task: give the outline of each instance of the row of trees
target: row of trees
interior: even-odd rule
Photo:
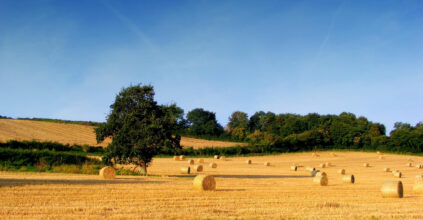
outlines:
[[[108,153],[106,157],[106,161],[137,164],[146,170],[153,156],[161,152],[165,147],[170,152],[176,152],[181,149],[180,144],[180,134],[204,137],[227,138],[234,140],[249,142],[255,145],[266,146],[279,152],[335,148],[362,149],[376,149],[403,152],[423,152],[423,124],[419,123],[414,127],[408,124],[400,123],[395,124],[395,128],[391,133],[390,137],[386,136],[386,130],[384,125],[372,122],[364,117],[357,117],[351,113],[342,113],[338,115],[321,115],[313,113],[304,116],[295,114],[278,114],[260,111],[249,117],[246,113],[239,111],[234,112],[229,118],[229,122],[225,129],[217,122],[215,113],[199,108],[192,110],[184,118],[184,111],[175,104],[169,105],[158,105],[154,98],[154,90],[152,86],[144,86],[138,85],[123,89],[116,97],[115,101],[111,106],[111,112],[107,117],[107,121],[96,129],[97,141],[101,142],[108,137],[112,137],[112,142],[108,147]]]

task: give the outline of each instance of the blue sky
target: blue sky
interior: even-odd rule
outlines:
[[[423,1],[270,1],[101,1],[97,0],[75,1],[16,1],[1,0],[0,5],[0,115],[15,117],[39,117],[78,120],[104,121],[116,94],[124,87],[137,83],[152,84],[155,88],[157,101],[161,104],[175,103],[186,111],[199,107],[215,112],[220,123],[224,125],[233,111],[240,110],[250,115],[260,110],[278,113],[290,113],[307,114],[313,112],[324,114],[338,114],[345,111],[385,124],[388,130],[398,121],[415,124],[423,119]]]

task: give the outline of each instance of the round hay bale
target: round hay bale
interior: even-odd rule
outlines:
[[[194,169],[196,172],[200,172],[203,171],[203,166],[201,165],[194,165]]]
[[[369,167],[370,166],[369,163],[363,163],[364,168],[365,167]]]
[[[246,162],[247,164],[251,164],[253,162],[251,160],[247,160]]]
[[[344,175],[342,179],[343,182],[346,183],[350,183],[354,184],[355,183],[355,179],[354,175]]]
[[[185,160],[185,156],[184,155],[180,155],[179,158],[179,160]]]
[[[344,175],[345,173],[345,169],[340,169],[339,168],[338,173]]]
[[[178,161],[179,160],[179,156],[173,156],[173,160]]]
[[[401,181],[385,181],[382,186],[381,189],[382,197],[387,198],[402,198],[403,196],[403,185]]]
[[[384,158],[385,160],[384,156],[379,156],[379,159],[383,160]]]
[[[390,169],[391,168],[384,168],[384,172],[391,172]]]
[[[332,155],[330,156],[337,157],[337,154],[336,154],[332,152],[331,154]]]
[[[379,155],[383,154],[379,151],[377,151],[377,154]]]
[[[292,171],[297,171],[297,166],[293,165],[290,167],[291,172]]]
[[[423,168],[423,165],[422,164],[418,164],[417,166],[416,164],[416,168],[421,169]]]
[[[213,162],[208,165],[212,168],[217,168],[217,164]]]
[[[311,176],[313,177],[317,175],[318,172],[319,174],[320,170],[314,170],[312,171],[311,172]]]
[[[181,173],[182,174],[190,174],[191,169],[190,166],[186,166],[188,167],[181,167],[181,171],[180,169]]]
[[[329,162],[326,162],[325,165],[327,167],[329,167],[333,165]]]
[[[209,175],[198,175],[194,178],[193,183],[193,185],[195,189],[203,191],[208,191],[215,190],[216,186],[216,182],[213,176]]]
[[[327,176],[315,176],[313,179],[313,183],[318,184],[316,185],[327,186],[328,184],[328,180]]]
[[[225,156],[221,156],[219,159],[223,161],[227,160],[226,159],[226,157]]]
[[[100,178],[109,180],[114,179],[115,179],[116,173],[114,168],[110,166],[105,166],[107,167],[103,167],[99,172],[99,174]]]
[[[315,168],[310,166],[308,166],[307,165],[306,170],[311,172],[315,170]]]
[[[214,155],[214,159],[219,159],[219,156],[218,155]]]
[[[270,162],[264,162],[264,166],[270,166]]]
[[[392,174],[396,177],[401,178],[402,177],[402,173],[400,172],[395,172]]]
[[[204,159],[200,159],[202,158],[196,160],[198,161],[196,162],[200,163],[204,163]]]
[[[406,166],[408,167],[412,167],[412,163],[410,162],[411,163],[407,163]]]
[[[415,178],[415,182],[413,186],[413,191],[418,194],[423,194],[423,175],[417,175]]]
[[[193,165],[194,165],[194,161],[195,160],[191,159],[189,161],[188,159],[188,164]]]
[[[325,165],[327,164],[323,163],[319,165],[319,167],[324,168],[327,166]]]

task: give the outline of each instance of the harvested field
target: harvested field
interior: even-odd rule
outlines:
[[[9,140],[30,140],[58,142],[64,144],[72,144],[97,146],[101,146],[105,147],[111,140],[107,140],[101,144],[97,144],[93,126],[65,123],[49,122],[26,120],[0,119],[0,142],[5,142]],[[246,145],[248,144],[243,143],[206,140],[186,137],[181,137],[181,145],[184,147],[202,148],[207,147],[228,147]]]
[[[205,166],[201,174],[214,175],[216,182],[216,191],[199,191],[193,189],[193,180],[196,173],[188,175],[179,174],[181,166],[186,166],[187,161],[175,161],[171,158],[158,158],[153,160],[149,173],[155,175],[150,177],[128,176],[117,176],[115,180],[102,180],[96,175],[79,175],[35,173],[18,173],[0,172],[0,216],[11,218],[65,218],[69,219],[80,218],[108,218],[138,219],[142,218],[155,219],[220,219],[225,218],[260,219],[279,219],[283,218],[310,219],[423,219],[423,195],[414,193],[412,189],[417,174],[423,174],[421,170],[414,167],[403,167],[409,156],[389,154],[385,160],[379,160],[377,153],[337,152],[337,157],[330,156],[330,152],[319,152],[320,157],[312,157],[310,153],[286,154],[274,156],[229,158],[225,161],[203,158],[206,164],[214,161],[219,165],[215,169]],[[399,168],[403,174],[404,198],[383,198],[381,194],[381,186],[385,181],[397,180],[391,173],[383,172],[383,167]],[[308,166],[316,167],[327,161],[333,165],[325,169],[329,182],[327,186],[314,185],[309,171],[304,170]],[[337,172],[341,167],[345,169],[347,174],[355,174],[355,184],[345,184]],[[290,170],[290,164],[299,163],[303,165],[296,172]],[[423,157],[412,156],[413,161],[423,163]],[[371,163],[371,167],[362,167],[363,162]],[[268,167],[262,165],[268,160],[272,165]],[[252,164],[245,163],[247,159],[252,159]]]

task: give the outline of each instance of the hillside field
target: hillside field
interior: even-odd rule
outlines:
[[[37,173],[22,173],[0,172],[0,216],[12,219],[30,218],[34,219],[57,218],[66,219],[85,218],[150,219],[276,219],[423,219],[423,195],[415,194],[412,190],[415,176],[423,173],[423,169],[416,168],[414,164],[423,164],[423,157],[387,154],[381,160],[376,153],[346,152],[336,152],[337,156],[333,156],[328,152],[321,152],[319,157],[312,157],[310,153],[297,153],[255,157],[240,157],[228,158],[224,161],[204,157],[204,173],[214,175],[217,183],[216,190],[203,192],[192,189],[193,175],[182,175],[179,171],[182,166],[188,166],[187,161],[175,161],[170,158],[155,158],[149,170],[150,176],[119,176],[114,180],[101,180],[95,175],[80,175]],[[404,198],[382,198],[380,191],[383,182],[389,180],[401,180],[404,185]],[[313,166],[328,173],[329,182],[328,186],[314,185],[309,171],[305,171],[305,166]],[[336,172],[341,168],[346,169],[346,174],[354,174],[356,179],[355,185],[341,182],[341,175]],[[399,179],[388,172],[382,172],[385,167],[402,171],[403,177]],[[302,165],[298,171],[290,171],[289,166],[294,163]],[[320,168],[319,163],[332,162],[332,167]],[[214,160],[219,166],[213,170],[207,165]],[[413,167],[406,167],[409,160],[413,161]],[[363,167],[363,162],[368,162],[370,167]],[[252,159],[252,164],[244,163],[248,159]],[[270,166],[263,166],[266,161],[270,162]]]
[[[110,141],[109,139],[100,144],[97,144],[94,131],[94,127],[89,125],[72,124],[66,123],[48,122],[28,120],[0,119],[0,142],[4,142],[10,140],[28,140],[47,141],[58,142],[64,144],[72,144],[96,146],[107,146]],[[207,140],[186,137],[182,137],[181,144],[184,147],[193,147],[194,149],[208,147],[229,147],[243,145],[247,145],[243,143]]]

